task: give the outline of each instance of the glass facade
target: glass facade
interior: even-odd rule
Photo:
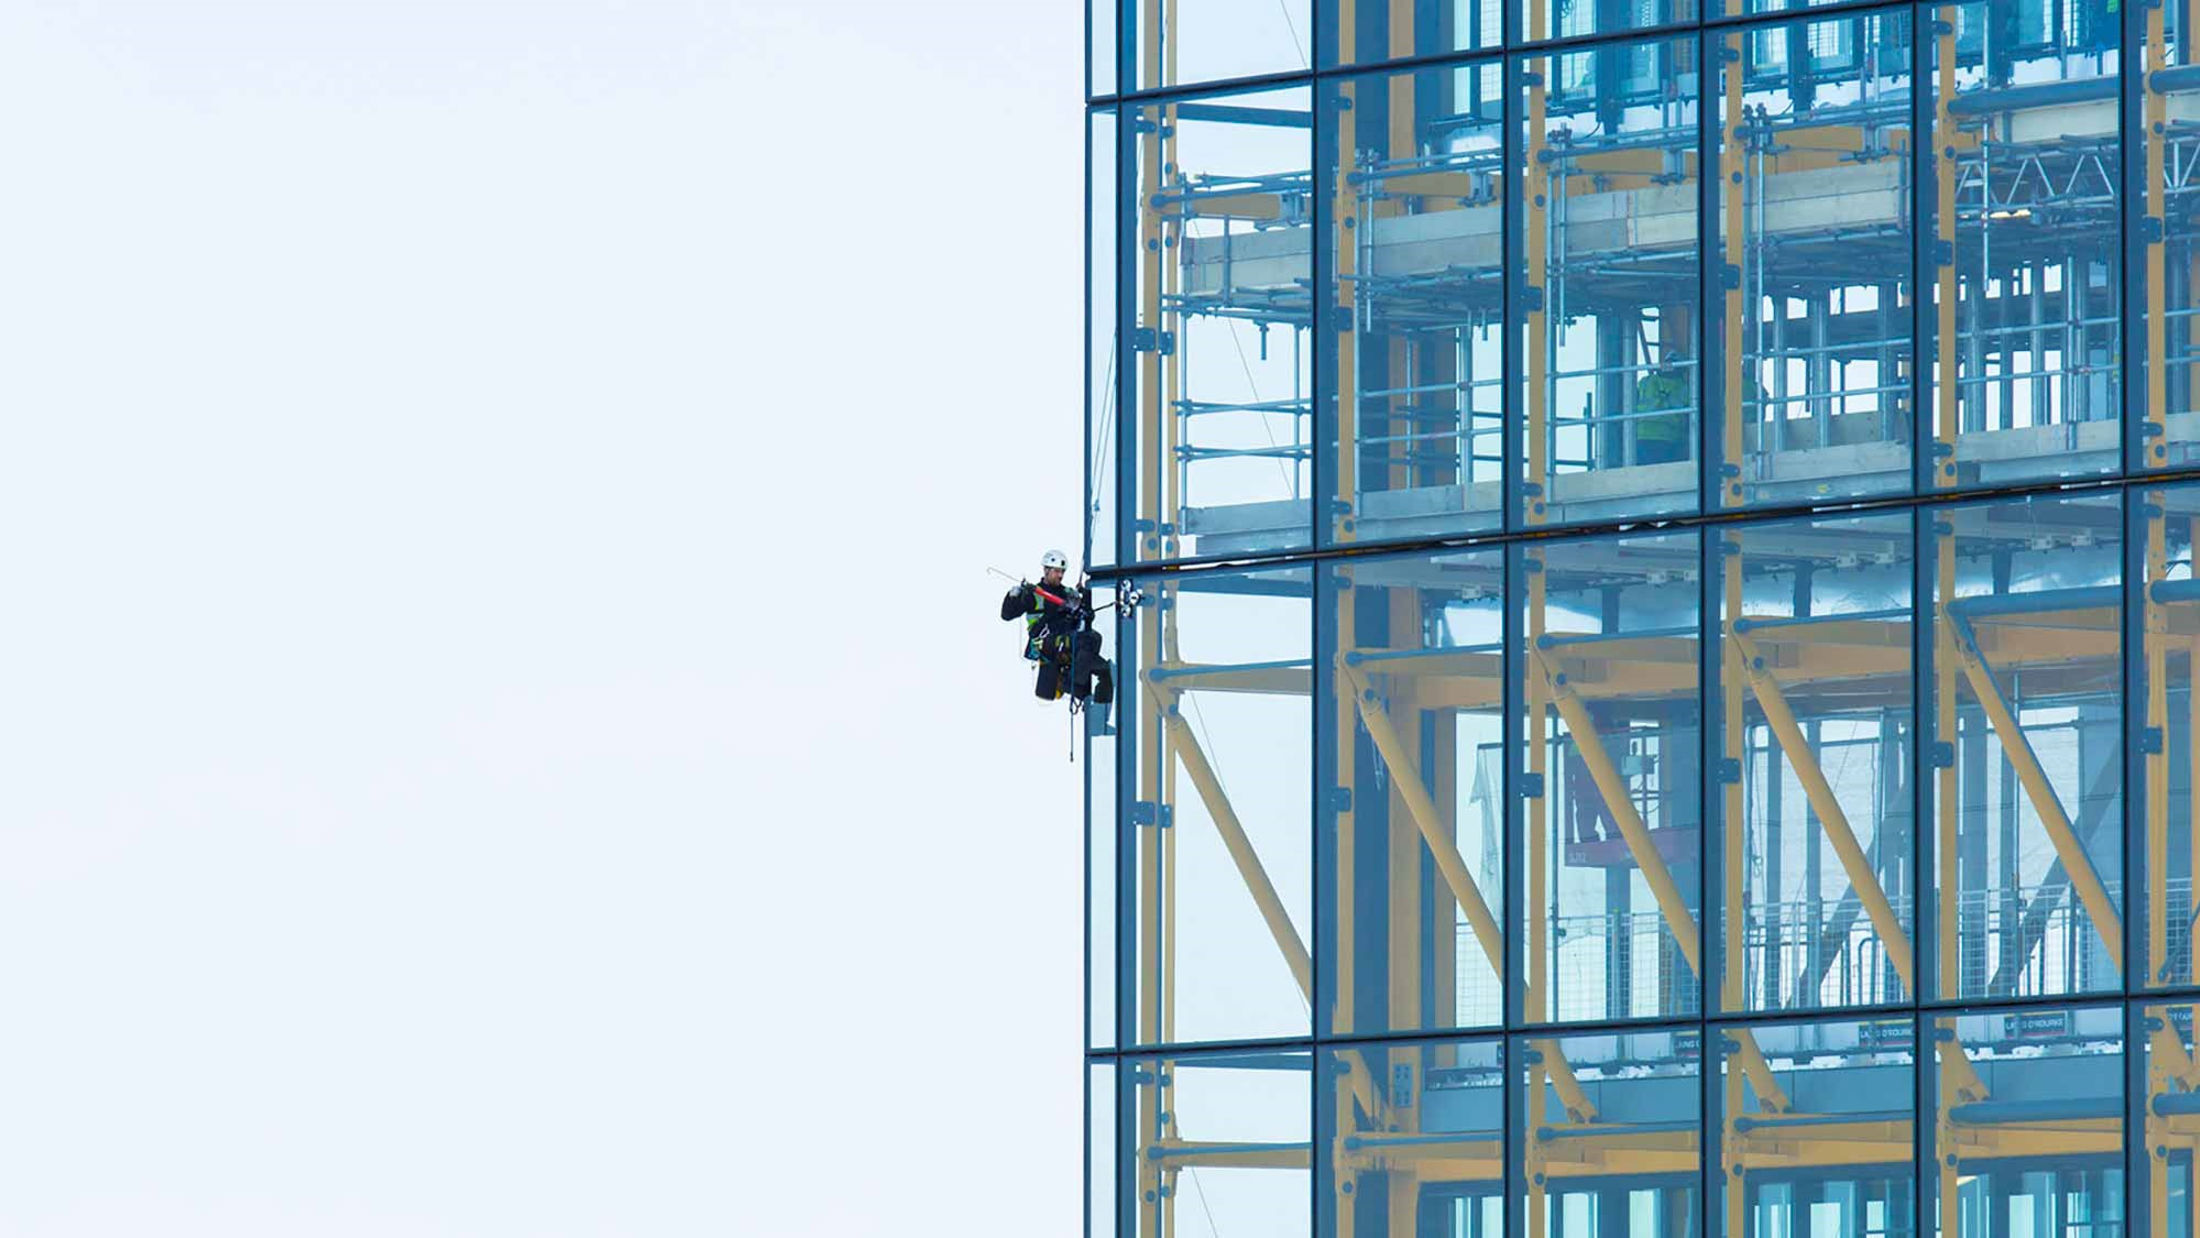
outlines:
[[[1090,14],[1086,543],[1095,581],[1135,605],[1105,619],[1121,672],[1114,731],[1088,744],[1088,1233],[1350,1236],[2200,1236],[2200,898],[2200,330],[2200,5],[2149,0],[1456,0],[1123,0]]]

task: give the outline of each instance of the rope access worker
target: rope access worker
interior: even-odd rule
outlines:
[[[1091,726],[1104,729],[1113,691],[1112,669],[1102,654],[1102,637],[1089,626],[1093,614],[1088,592],[1065,582],[1066,554],[1052,549],[1043,555],[1041,583],[1022,582],[1004,596],[1000,612],[1004,622],[1022,618],[1026,624],[1025,658],[1037,664],[1035,694],[1043,701],[1054,701],[1066,693],[1092,713]]]

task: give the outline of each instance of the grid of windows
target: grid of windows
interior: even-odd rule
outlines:
[[[1550,1235],[2200,1235],[2200,1056],[2192,1015],[2200,997],[2200,691],[2200,338],[2200,0],[1980,0],[1935,4],[1546,0],[1126,0],[1091,15],[1087,558],[1101,587],[1140,602],[1108,627],[1121,667],[1115,733],[1089,746],[1091,1234]]]

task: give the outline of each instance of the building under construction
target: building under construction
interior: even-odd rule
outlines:
[[[2200,0],[1988,0],[1699,8],[1683,0],[1126,0],[1090,9],[1086,557],[1101,591],[1137,589],[1143,605],[1103,616],[1121,671],[1115,734],[1088,740],[1088,1233],[1148,1237],[2200,1236],[2200,902],[2200,693]]]

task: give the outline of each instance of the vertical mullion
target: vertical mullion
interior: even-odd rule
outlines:
[[[1910,507],[1913,556],[1910,760],[1912,795],[1910,842],[1913,962],[1911,991],[1905,995],[1911,1009],[1913,1054],[1913,1233],[1921,1238],[1935,1233],[1938,1194],[1935,1128],[1937,1117],[1937,1043],[1923,1003],[1938,989],[1937,926],[1926,838],[1933,816],[1930,723],[1938,714],[1932,697],[1934,632],[1933,508],[1920,505]],[[1934,152],[1932,48],[1933,7],[1920,3],[1910,8],[1910,221],[1912,232],[1910,389],[1912,494],[1919,504],[1930,491],[1934,467],[1930,375],[1939,347],[1928,290],[1937,286],[1937,257],[1928,220],[1935,198],[1932,178],[1939,164]]]
[[[2144,726],[2147,715],[2143,704],[2135,722],[2132,705],[2156,687],[2147,681],[2145,607],[2133,605],[2132,590],[2149,588],[2147,527],[2151,495],[2145,490],[2119,489],[2123,572],[2119,597],[2122,670],[2119,733],[2123,747],[2125,791],[2121,803],[2122,910],[2123,960],[2118,989],[2124,994],[2125,1103],[2120,1109],[2123,1132],[2124,1205],[2128,1234],[2149,1238],[2149,1172],[2143,1122],[2132,1121],[2133,1103],[2146,1104],[2147,1080],[2143,1007],[2131,995],[2144,989],[2151,970],[2163,962],[2145,955],[2148,917],[2166,913],[2166,908],[2154,908],[2147,900],[2146,848],[2133,845],[2136,831],[2144,827],[2154,807],[2148,799],[2145,745],[2134,741],[2136,726]],[[2134,440],[2128,424],[2123,440],[2128,450]],[[2167,729],[2156,741],[2167,745]],[[2126,422],[2145,421],[2126,415]],[[2127,348],[2126,379],[2130,372]]]

